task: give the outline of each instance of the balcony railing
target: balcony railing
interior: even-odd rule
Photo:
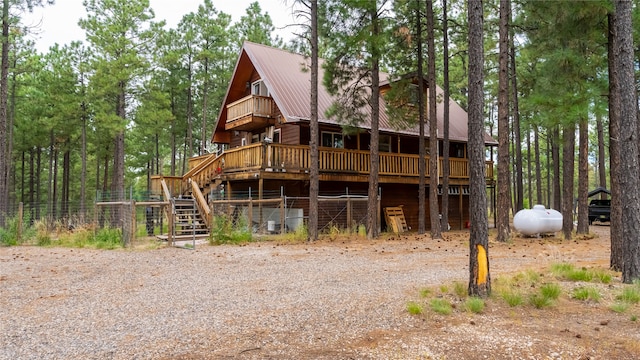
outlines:
[[[227,105],[227,119],[225,127],[227,131],[231,129],[247,130],[255,126],[263,125],[264,121],[273,117],[274,105],[273,100],[269,97],[254,95],[250,95]]]

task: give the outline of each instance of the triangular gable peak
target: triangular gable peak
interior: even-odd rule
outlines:
[[[228,143],[230,138],[230,128],[226,123],[230,119],[226,106],[250,95],[257,81],[261,81],[265,92],[272,99],[277,110],[273,117],[264,121],[284,123],[310,120],[310,83],[309,58],[283,50],[245,41],[237,62],[221,109],[213,136],[213,142]],[[450,99],[450,140],[464,142],[468,141],[467,122],[467,113],[454,101]],[[398,130],[391,125],[385,107],[386,105],[382,97],[380,104],[380,114],[379,129],[381,133],[400,134],[411,136],[418,136],[417,125],[410,129]],[[319,123],[341,125],[336,121],[325,116],[327,110],[335,100],[320,83],[318,91]],[[444,107],[441,100],[438,105],[438,134],[442,139]],[[381,73],[381,87],[390,86],[387,74]],[[319,79],[323,78],[323,60],[319,59]],[[443,90],[437,86],[437,93],[440,100],[443,96]],[[496,143],[488,134],[486,140],[488,144]],[[362,129],[369,129],[368,124],[362,124]]]

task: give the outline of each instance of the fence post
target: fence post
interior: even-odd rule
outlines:
[[[347,205],[346,203],[347,210],[346,208],[347,214],[347,220],[346,218],[347,224],[347,232],[350,233],[351,233],[352,225],[352,203],[349,195],[347,195]]]
[[[377,219],[378,235],[381,231],[381,188],[379,188],[377,199]]]
[[[131,203],[132,219],[131,218],[132,223],[131,227],[131,231],[130,244],[135,237],[136,232],[137,234],[137,220],[136,201],[132,199]]]
[[[20,243],[21,241],[23,226],[23,202],[21,202],[19,203],[18,214],[18,219],[17,238],[17,242]]]
[[[285,212],[285,206],[284,197],[281,197],[280,210],[280,218],[281,222],[280,231],[281,234],[285,234],[286,223]]]
[[[253,204],[251,196],[249,197],[248,214],[248,223],[249,229],[253,234]]]

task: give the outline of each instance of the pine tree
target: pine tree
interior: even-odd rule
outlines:
[[[469,115],[468,126],[469,141],[470,203],[470,265],[469,269],[470,275],[468,291],[471,296],[488,297],[491,292],[491,281],[489,269],[488,230],[486,191],[484,143],[484,113],[483,109],[484,97],[483,83],[484,75],[483,20],[483,4],[481,0],[469,0],[468,4],[469,42],[469,77],[468,81],[469,97],[469,104],[468,111]]]

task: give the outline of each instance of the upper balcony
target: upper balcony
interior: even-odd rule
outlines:
[[[250,95],[245,97],[227,105],[227,118],[225,126],[225,130],[229,130],[250,131],[254,129],[266,127],[274,117],[275,106],[272,98],[258,95]]]

